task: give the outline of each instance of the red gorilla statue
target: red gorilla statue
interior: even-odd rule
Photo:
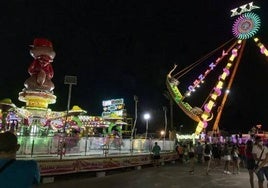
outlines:
[[[27,90],[36,90],[52,92],[54,88],[54,84],[51,80],[54,74],[53,68],[51,64],[52,63],[55,56],[56,55],[53,49],[52,43],[48,40],[43,38],[36,38],[31,46],[32,48],[30,51],[31,56],[35,59],[34,60],[30,66],[29,65],[28,71],[31,76],[31,77],[26,80],[24,84]]]

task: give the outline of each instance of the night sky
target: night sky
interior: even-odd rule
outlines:
[[[52,80],[55,85],[54,93],[57,97],[57,102],[49,106],[52,110],[59,111],[66,110],[68,97],[68,85],[64,85],[64,75],[77,76],[78,81],[77,85],[72,87],[71,106],[77,105],[87,111],[89,115],[102,115],[102,100],[124,98],[128,115],[134,118],[135,103],[133,96],[138,96],[138,132],[144,132],[145,123],[141,116],[145,112],[150,112],[152,117],[149,124],[149,133],[164,127],[164,117],[163,106],[167,106],[169,119],[169,101],[162,95],[166,90],[165,81],[167,73],[172,69],[174,64],[178,64],[181,69],[191,64],[227,41],[232,38],[232,25],[235,19],[230,17],[230,10],[252,1],[222,0],[181,1],[176,0],[160,1],[122,1],[112,0],[108,1],[70,0],[36,1],[16,0],[11,2],[2,2],[0,9],[0,37],[1,45],[0,98],[11,98],[14,104],[20,107],[25,104],[18,100],[18,94],[24,87],[24,82],[29,76],[27,70],[33,59],[29,53],[29,47],[35,38],[41,37],[51,39],[56,55],[53,64],[55,74]],[[249,39],[229,97],[225,106],[220,126],[226,130],[247,132],[253,125],[262,124],[264,129],[268,130],[268,103],[266,87],[268,79],[268,62],[266,57],[260,53],[254,43]],[[254,3],[262,8],[252,11],[261,17],[262,23],[261,28],[257,35],[268,49],[268,21],[268,1],[254,1]],[[198,124],[186,116],[178,106],[174,105],[174,127],[178,128],[182,124],[184,132],[193,132]],[[190,74],[196,77],[202,72],[197,71]],[[194,80],[188,80],[189,84]]]

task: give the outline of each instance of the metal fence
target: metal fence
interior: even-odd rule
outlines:
[[[29,136],[19,136],[18,140],[21,146],[17,153],[17,157],[26,157],[49,156],[66,156],[64,157],[73,156],[86,156],[105,155],[120,154],[145,153],[149,153],[154,145],[155,142],[158,142],[158,144],[161,148],[163,152],[169,152],[174,150],[175,141],[154,139],[132,139],[125,139],[113,137],[69,137],[55,136],[51,137]]]

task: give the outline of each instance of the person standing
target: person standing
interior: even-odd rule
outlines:
[[[245,150],[246,146],[245,142],[241,141],[243,142],[239,144],[238,147],[239,152],[239,156],[241,163],[242,166],[246,168],[246,161]]]
[[[198,163],[202,164],[203,160],[203,155],[204,149],[200,142],[198,142],[197,145],[196,149],[197,159]]]
[[[211,145],[206,142],[205,141],[204,155],[203,153],[204,157],[204,160],[207,167],[206,168],[206,175],[207,175],[209,174],[211,161],[212,155],[212,150]]]
[[[245,149],[245,153],[246,167],[248,169],[250,185],[251,185],[251,188],[254,188],[254,172],[255,162],[252,151],[253,149],[253,142],[252,140],[248,140],[246,143]]]
[[[189,150],[188,154],[189,158],[189,162],[190,166],[189,172],[192,176],[194,174],[195,166],[195,150],[192,142],[190,142],[189,145]]]
[[[183,163],[185,163],[185,164],[189,162],[189,154],[188,156],[189,152],[189,146],[188,148],[189,144],[188,143],[184,143],[183,148]]]
[[[221,160],[221,152],[222,154],[221,149],[221,143],[217,142],[219,143],[216,143],[212,144],[212,156],[214,160],[215,164],[215,165],[220,166]]]
[[[231,152],[232,161],[233,173],[234,174],[239,174],[240,170],[240,164],[239,166],[240,161],[238,148],[236,144],[233,144]]]
[[[20,145],[18,144],[16,135],[10,132],[3,132],[5,133],[0,133],[0,181],[1,187],[16,188],[29,188],[40,183],[40,173],[38,165],[36,161],[32,160],[16,160],[16,153],[19,149]]]
[[[159,166],[160,153],[161,149],[157,142],[155,142],[155,144],[152,149],[154,164],[154,166]]]
[[[256,136],[255,139],[255,143],[253,146],[253,151],[252,149],[253,156],[255,160],[257,165],[258,165],[257,169],[255,169],[255,172],[257,176],[258,180],[258,184],[259,188],[263,188],[264,187],[263,184],[265,178],[268,179],[268,149],[267,147],[263,145],[263,141],[261,137],[260,136]],[[268,188],[268,183],[267,186]]]
[[[181,143],[180,145],[179,143],[178,150],[179,158],[179,162],[183,163],[183,156],[184,150],[183,152],[184,148]]]

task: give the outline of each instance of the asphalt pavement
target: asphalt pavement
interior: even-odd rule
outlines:
[[[202,188],[245,188],[250,187],[249,182],[249,176],[246,168],[241,168],[239,174],[232,174],[228,175],[223,173],[223,165],[213,167],[207,176],[206,171],[206,166],[203,164],[195,164],[195,171],[193,175],[189,174],[189,164],[184,164],[177,162],[175,163],[168,163],[159,167],[148,166],[136,169],[132,169],[110,172],[103,176],[105,173],[98,173],[98,177],[96,177],[96,173],[85,174],[76,177],[75,175],[61,176],[61,178],[55,178],[53,183],[48,183],[42,184],[38,187],[45,188],[89,188],[103,188],[101,187],[118,188],[122,187],[129,188],[185,188],[189,187]],[[255,187],[257,187],[257,182],[255,176]],[[46,179],[51,181],[53,179]]]

